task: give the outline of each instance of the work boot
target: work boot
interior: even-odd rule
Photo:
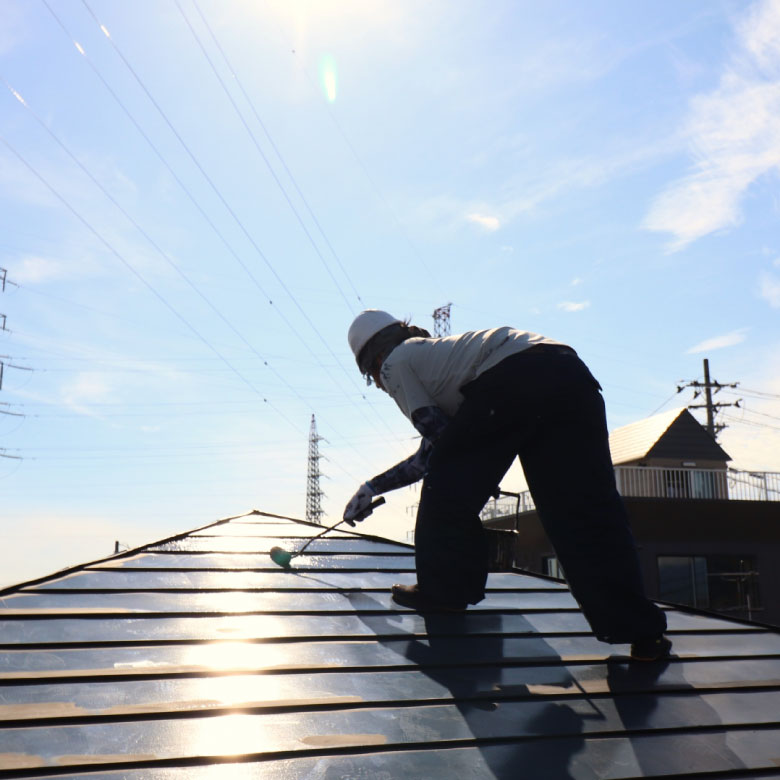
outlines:
[[[429,612],[447,612],[460,613],[466,610],[468,604],[462,603],[445,603],[431,600],[421,593],[417,584],[413,585],[408,585],[394,584],[391,589],[392,598],[395,603],[422,613]]]
[[[665,636],[662,635],[658,637],[650,639],[637,640],[631,646],[630,656],[633,661],[651,662],[661,660],[668,657],[673,643]]]

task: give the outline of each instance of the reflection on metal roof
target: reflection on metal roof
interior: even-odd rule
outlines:
[[[617,778],[718,773],[718,777],[776,777],[780,754],[780,633],[754,625],[671,609],[668,615],[675,656],[659,664],[629,664],[626,648],[596,642],[564,583],[522,573],[491,573],[486,601],[464,614],[419,615],[392,605],[390,584],[414,582],[413,550],[405,545],[339,531],[316,541],[284,571],[269,560],[271,546],[297,549],[320,527],[252,512],[170,540],[0,593],[0,777],[88,777],[106,780],[204,780],[340,778]]]

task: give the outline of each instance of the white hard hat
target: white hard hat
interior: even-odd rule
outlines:
[[[386,311],[374,309],[362,311],[353,321],[348,332],[348,342],[357,361],[361,351],[370,339],[386,327],[401,322]]]

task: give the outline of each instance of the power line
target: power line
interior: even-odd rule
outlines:
[[[271,366],[268,362],[228,320],[222,313],[197,287],[144,229],[118,202],[52,131],[46,125],[20,94],[3,79],[6,86],[14,96],[32,115],[54,140],[126,218],[133,225],[184,280],[210,307],[225,323],[249,348],[288,388],[301,402],[305,401],[295,388]],[[226,360],[213,346],[209,345],[233,373],[238,373],[234,365]],[[297,429],[294,423],[280,412],[278,413]],[[240,373],[242,379],[253,387]],[[200,335],[192,328],[196,335]]]
[[[270,295],[265,291],[251,271],[236,252],[210,217],[178,175],[111,86],[92,62],[81,45],[76,41],[46,0],[41,0],[46,6],[87,63],[159,159],[208,224],[266,299],[270,305],[274,305]],[[130,65],[114,45],[114,49],[139,82],[152,103],[156,106],[163,117],[167,122],[167,117],[161,110]],[[104,27],[92,13],[93,17],[113,46],[113,42]],[[299,335],[292,324],[285,320],[289,328],[305,343],[303,337]],[[194,160],[194,156],[180,137],[181,144]],[[176,136],[176,131],[169,122],[169,126]],[[280,316],[284,317],[283,313],[279,312]]]
[[[19,370],[28,371],[32,372],[34,369],[29,367],[23,366],[17,364],[4,362],[13,358],[7,355],[0,355],[0,390],[3,390],[3,380],[5,368],[11,368]]]
[[[88,311],[91,311],[102,316],[113,318],[123,322],[137,324],[128,318],[124,318],[113,312],[108,312],[98,308],[46,292],[37,289],[27,285],[16,285],[25,292],[50,298],[69,305],[81,308]]]
[[[356,311],[347,298],[303,220],[258,142],[256,137],[236,103],[197,33],[185,13],[178,0],[174,0],[184,20],[218,81],[274,180],[275,181],[328,274],[353,315]],[[193,1],[194,6],[226,64],[230,73],[250,107],[256,119],[293,184],[294,187],[342,271],[352,287],[358,301],[362,304],[362,299],[349,278],[339,258],[324,232],[277,147],[230,63],[224,51],[198,5]]]
[[[780,416],[774,415],[751,408],[743,403],[739,408],[743,409],[743,414],[753,414],[777,420],[780,420]],[[759,396],[749,393],[742,393],[739,395],[744,395],[751,399],[751,401],[756,401],[765,403],[769,403],[774,399],[768,394],[765,396]],[[733,396],[738,394],[726,391],[727,394]],[[741,397],[739,400],[744,401]]]
[[[676,396],[679,392],[679,389],[671,395],[662,403],[654,410],[651,412],[649,416],[653,416],[658,412]]]
[[[7,285],[12,285],[16,287],[20,286],[7,278],[7,269],[3,268],[0,268],[0,292],[5,292]]]
[[[166,168],[176,182],[242,269],[295,336],[308,348],[308,343],[279,308],[275,306],[270,294],[266,292],[260,283],[200,204],[126,106],[87,55],[85,50],[74,38],[46,0],[42,0],[63,31],[89,66]],[[87,6],[93,18],[125,64],[179,141],[206,179],[211,183],[208,177],[200,166],[189,148],[177,132],[129,63],[115,45],[107,30]]]
[[[690,381],[677,387],[677,394],[688,388],[694,388],[694,401],[704,390],[705,404],[688,404],[687,409],[706,408],[707,418],[706,428],[712,437],[717,440],[717,434],[727,426],[723,424],[715,424],[715,415],[724,407],[739,407],[741,399],[732,403],[714,403],[712,399],[713,394],[725,388],[736,388],[738,383],[723,384],[710,379],[709,368],[709,362],[707,358],[703,359],[704,381]]]
[[[0,480],[8,479],[15,475],[22,468],[23,462],[22,464],[23,458],[16,458],[17,462],[9,473],[0,475]]]
[[[38,123],[95,185],[103,194],[139,232],[168,264],[185,282],[212,310],[223,322],[250,350],[268,368],[274,372],[277,376],[299,399],[303,401],[296,389],[271,367],[264,356],[259,352],[227,318],[221,311],[192,281],[149,234],[124,208],[87,168],[78,159],[48,126],[16,90],[12,88],[4,78],[0,77],[5,85],[23,106],[28,110]]]
[[[100,21],[86,0],[82,2],[110,44],[158,112],[199,171],[255,250],[264,263],[327,347],[328,345],[295,297],[288,288],[255,240],[185,141],[124,54],[114,41],[106,27]],[[242,263],[242,267],[249,273],[250,277],[254,280],[246,265]]]
[[[90,222],[77,211],[9,142],[5,137],[0,136],[0,140],[47,189],[111,252],[154,296],[206,346],[223,362],[246,384],[284,419],[298,431],[298,427],[289,418],[271,404],[256,387],[187,320],[173,306],[154,286],[150,284],[119,251],[93,227]]]
[[[159,159],[220,240],[271,306],[274,306],[271,296],[267,293],[257,279],[175,171],[120,98],[87,55],[83,47],[78,43],[46,0],[42,1],[63,31],[113,98]],[[88,6],[86,6],[93,18],[118,54],[162,116],[209,183],[214,186],[189,149],[140,79],[132,67],[115,45],[108,32]],[[308,347],[307,342],[279,309],[275,306],[275,310],[285,323],[304,345]],[[270,370],[275,370],[269,365]],[[295,392],[294,388],[289,388]]]
[[[754,395],[763,398],[780,399],[780,394],[768,393],[764,391],[752,390],[742,387],[741,390],[742,393],[750,395]]]
[[[780,416],[772,415],[767,413],[761,412],[751,409],[744,408],[745,413],[753,414],[761,416],[780,421]]]
[[[326,105],[326,112],[341,136],[345,144],[373,189],[374,193],[393,219],[396,227],[409,246],[412,253],[416,258],[420,266],[424,268],[432,280],[438,284],[437,280],[426,260],[422,256],[403,228],[395,212],[376,183],[332,110]],[[312,90],[316,92],[315,87],[307,71],[303,67],[298,66],[308,82]],[[277,22],[277,27],[282,35],[287,36],[282,27]]]
[[[365,401],[365,394],[358,385],[352,373],[348,372],[325,338],[297,299],[292,293],[246,227],[196,157],[126,57],[113,39],[107,28],[103,25],[86,0],[81,1],[109,43],[141,88],[213,191],[266,266],[271,272],[287,295],[312,329],[348,380]],[[296,332],[304,345],[315,358],[320,366],[340,389],[344,392],[329,370],[316,355],[309,344]],[[379,417],[385,428],[392,434],[391,430],[384,419]],[[363,416],[363,408],[355,404]],[[250,273],[243,262],[242,267]],[[251,273],[250,277],[255,281]]]
[[[767,423],[740,418],[728,415],[724,417],[731,422],[769,430],[775,430],[780,431],[780,426],[774,426]]]

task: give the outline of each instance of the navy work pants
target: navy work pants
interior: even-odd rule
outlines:
[[[666,628],[665,614],[645,596],[636,550],[624,505],[617,491],[609,449],[604,405],[598,383],[572,349],[544,345],[510,356],[463,388],[464,402],[435,445],[423,485],[416,526],[416,563],[419,588],[430,599],[444,603],[477,603],[483,599],[487,573],[487,549],[479,513],[514,460],[519,457],[541,521],[562,566],[572,592],[597,637],[617,644],[660,635]]]

